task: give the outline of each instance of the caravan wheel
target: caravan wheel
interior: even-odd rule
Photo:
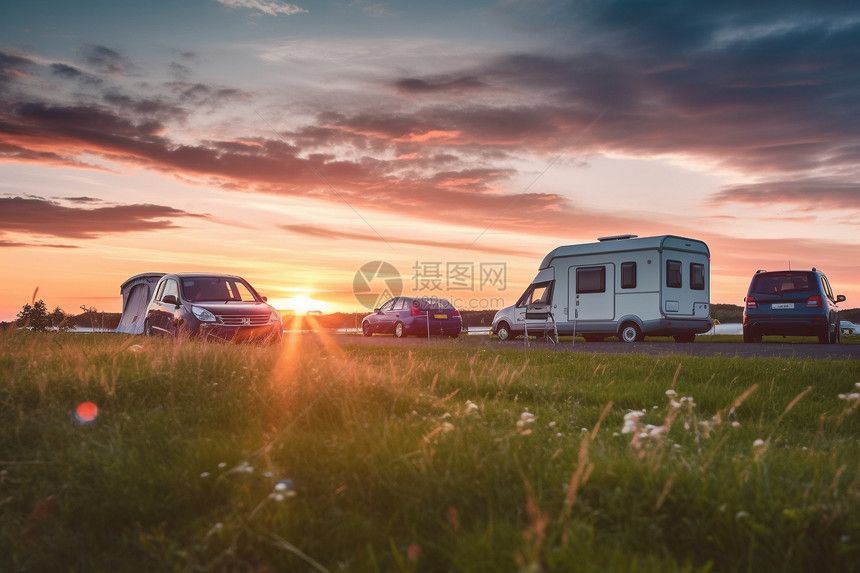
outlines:
[[[644,338],[638,326],[635,323],[629,322],[622,325],[619,336],[624,343],[641,342]]]

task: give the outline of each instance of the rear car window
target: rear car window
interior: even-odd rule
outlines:
[[[815,277],[813,273],[805,272],[789,272],[767,273],[762,273],[754,276],[750,289],[750,294],[775,294],[779,295],[813,290],[815,287]]]
[[[448,300],[435,298],[417,298],[412,304],[422,310],[453,310],[455,307]]]

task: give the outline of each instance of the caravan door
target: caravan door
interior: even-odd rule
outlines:
[[[573,266],[569,268],[569,297],[572,307],[569,311],[569,320],[587,321],[600,320],[614,320],[614,264],[597,264],[595,265]]]

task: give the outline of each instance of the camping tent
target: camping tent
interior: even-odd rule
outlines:
[[[121,284],[121,292],[123,299],[122,314],[119,325],[115,331],[119,333],[138,334],[143,333],[145,315],[149,303],[153,298],[155,286],[159,280],[165,273],[150,273],[137,274]]]

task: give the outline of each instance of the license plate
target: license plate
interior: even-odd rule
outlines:
[[[794,307],[794,303],[776,303],[772,304],[772,309],[793,309]]]
[[[449,315],[445,314],[435,314],[434,317],[436,319],[447,319]]]

